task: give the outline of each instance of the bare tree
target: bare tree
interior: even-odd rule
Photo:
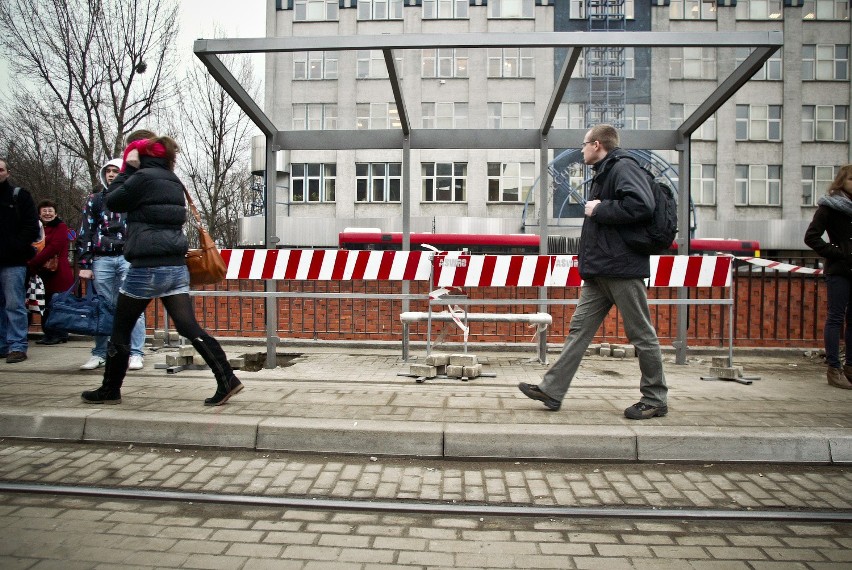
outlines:
[[[121,152],[123,136],[141,125],[154,109],[170,97],[171,56],[178,30],[178,9],[175,0],[72,0],[64,1],[0,0],[0,18],[4,23],[0,41],[12,64],[12,73],[28,80],[19,84],[12,92],[12,100],[28,100],[28,112],[42,122],[40,130],[51,135],[69,156],[78,158],[86,167],[92,188],[98,185],[98,173],[102,163]]]
[[[197,62],[187,73],[184,94],[179,103],[180,122],[183,132],[179,135],[183,145],[179,167],[192,192],[198,199],[197,204],[208,230],[220,246],[231,247],[238,243],[238,218],[248,215],[252,200],[251,175],[249,168],[251,139],[254,127],[248,118],[219,84],[215,81],[201,64]],[[244,56],[226,59],[231,65],[234,76],[250,94],[256,95],[260,84],[254,77],[251,61]]]

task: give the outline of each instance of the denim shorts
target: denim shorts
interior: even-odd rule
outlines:
[[[176,266],[144,267],[131,267],[120,289],[121,293],[132,298],[143,299],[152,299],[190,292],[189,275],[186,265]]]

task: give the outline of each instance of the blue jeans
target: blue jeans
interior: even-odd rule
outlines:
[[[110,302],[114,310],[118,300],[119,291],[130,269],[130,264],[122,255],[110,256],[96,257],[93,262],[94,282],[96,291]],[[144,352],[145,332],[145,319],[143,313],[136,322],[131,334],[131,355],[143,356]],[[92,351],[92,355],[105,359],[107,354],[107,345],[110,337],[105,335],[97,335],[95,339],[95,346]]]
[[[588,347],[613,305],[617,306],[623,320],[626,335],[637,351],[641,375],[640,382],[641,402],[654,406],[667,405],[667,387],[664,375],[659,340],[650,318],[645,285],[642,279],[595,278],[585,281],[581,289],[579,301],[569,326],[569,333],[559,358],[545,374],[539,388],[550,397],[561,401],[565,395]]]
[[[850,304],[850,291],[852,287],[852,279],[846,276],[838,275],[825,275],[828,301],[827,315],[824,330],[824,340],[826,355],[826,363],[832,368],[841,368],[840,353],[840,337],[844,337],[845,349],[845,364],[852,364],[852,304]]]
[[[16,351],[27,353],[28,345],[28,317],[25,303],[27,266],[11,266],[9,267],[0,267],[0,305],[3,309],[0,313],[0,354]]]

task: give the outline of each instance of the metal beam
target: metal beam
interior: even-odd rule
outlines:
[[[754,50],[743,63],[738,66],[730,76],[723,81],[683,123],[678,129],[681,136],[686,137],[690,136],[714,113],[738,91],[764,64],[780,46],[774,47],[759,47]]]
[[[579,47],[574,47],[564,62],[549,102],[540,128],[542,136],[546,136],[551,128],[559,106],[562,100],[570,79],[583,48]]]
[[[196,43],[196,52],[199,58],[207,68],[211,75],[233,99],[254,124],[268,137],[276,134],[278,130],[274,124],[231,73],[218,56],[209,53],[198,54],[198,44],[204,41],[199,39]]]
[[[527,32],[513,33],[503,32],[440,34],[398,34],[342,36],[299,36],[267,38],[202,39],[195,42],[194,51],[197,56],[204,54],[265,53],[307,51],[345,51],[375,49],[468,48],[507,47],[563,47],[586,46],[637,47],[757,47],[780,46],[782,42],[782,32],[767,31],[731,32],[648,32],[613,33],[607,32]]]
[[[405,106],[399,78],[395,65],[393,51],[389,49],[384,49],[383,53],[396,105],[399,118],[400,119],[402,132],[406,136],[410,134],[410,126],[407,111]]]

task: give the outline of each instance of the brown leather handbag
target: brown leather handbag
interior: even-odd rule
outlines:
[[[227,267],[213,240],[209,234],[203,227],[200,215],[186,188],[184,188],[185,195],[192,214],[192,219],[199,235],[199,248],[187,250],[186,261],[190,276],[190,285],[194,286],[219,283],[226,277]]]

